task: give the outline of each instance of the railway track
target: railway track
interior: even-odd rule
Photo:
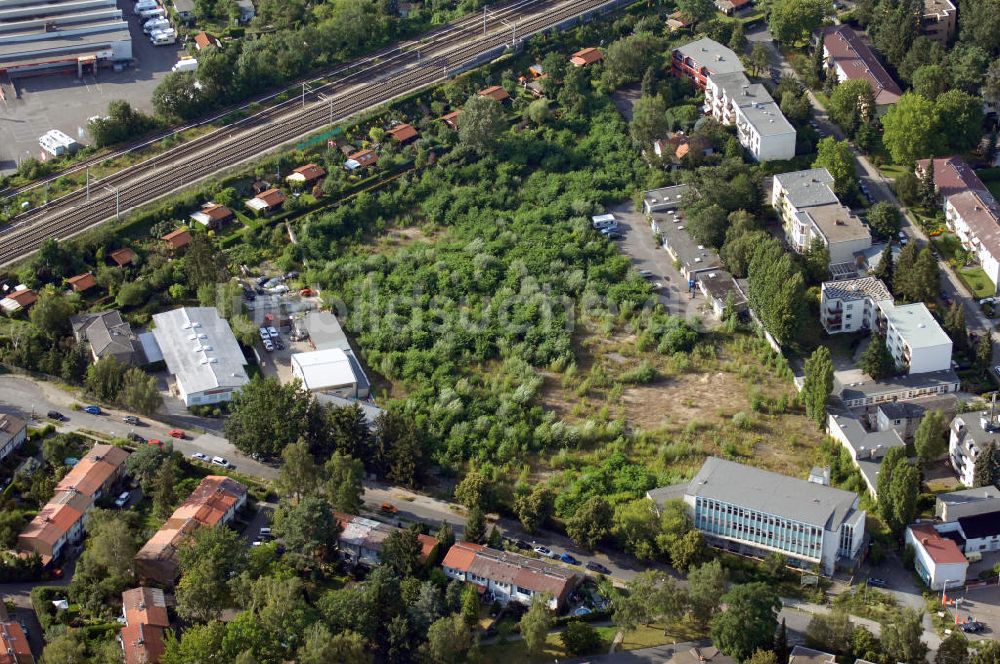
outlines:
[[[59,171],[43,179],[20,187],[7,189],[0,193],[3,199],[12,199],[21,193],[42,188],[60,178],[85,171],[88,167],[135,152],[141,152],[156,143],[189,130],[214,123],[231,114],[250,110],[252,106],[270,102],[280,95],[296,91],[301,85],[312,89],[318,86],[337,84],[345,77],[365,71],[373,64],[388,63],[400,56],[437,43],[443,39],[483,25],[482,15],[469,15],[421,35],[418,39],[399,42],[371,54],[358,58],[315,76],[299,80],[287,85],[280,90],[252,99],[241,106],[225,108],[212,116],[174,128],[107,154],[98,155]],[[548,0],[510,0],[487,6],[485,13],[493,20],[499,20]],[[285,101],[256,114],[264,115],[279,111],[287,105]],[[222,129],[241,124],[236,122]]]
[[[466,25],[460,32],[451,31],[436,48],[423,43],[392,58],[305,93],[302,101],[263,112],[150,159],[126,170],[90,184],[90,201],[83,189],[61,197],[22,219],[0,236],[0,265],[9,264],[33,252],[48,237],[64,239],[126,211],[188,186],[227,168],[249,160],[330,124],[344,119],[356,113],[443,80],[452,72],[473,63],[512,40],[510,27],[484,35],[469,34],[479,26]],[[568,0],[552,5],[535,0],[508,5],[506,15],[517,22],[517,33],[522,39],[602,7],[616,5],[618,0]],[[539,9],[528,13],[514,13],[524,8]],[[456,44],[454,36],[466,37]]]

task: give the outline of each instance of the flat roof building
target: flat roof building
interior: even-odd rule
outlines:
[[[935,516],[945,522],[958,520],[959,518],[1000,511],[1000,490],[995,486],[985,486],[985,487],[965,489],[936,495]]]
[[[773,552],[781,553],[792,566],[807,568],[818,565],[824,574],[832,574],[838,564],[853,565],[865,540],[865,512],[859,508],[859,496],[850,492],[709,456],[691,483],[666,487],[666,491],[652,490],[648,495],[658,503],[671,498],[681,499],[692,516],[694,527],[703,533],[707,542],[719,548],[747,555],[764,557]]]
[[[312,310],[306,313],[299,326],[308,336],[312,347],[318,351],[336,348],[345,351],[350,351],[351,347],[347,337],[343,330],[341,325],[335,314],[325,311]]]
[[[904,375],[881,381],[866,379],[851,381],[845,381],[835,374],[834,385],[834,395],[839,397],[847,408],[855,408],[874,405],[886,402],[911,400],[931,396],[945,395],[958,392],[961,382],[956,373],[950,369],[926,373]]]
[[[355,399],[367,397],[370,390],[370,385],[359,363],[351,351],[345,351],[339,348],[329,348],[324,350],[293,354],[291,358],[292,374],[301,381],[304,389],[311,392],[322,392]]]
[[[5,72],[11,76],[22,76],[52,71],[69,70],[80,76],[85,72],[91,73],[98,66],[132,59],[132,44],[128,25],[114,0],[58,0],[47,2],[36,0],[6,0],[0,3],[0,73]]]
[[[685,196],[693,190],[689,185],[683,184],[650,190],[645,192],[643,200],[643,210],[645,214],[650,215],[654,213],[679,209]]]
[[[939,43],[943,46],[947,45],[955,33],[957,20],[957,7],[951,0],[924,0],[924,7],[920,22],[920,29],[922,34]]]
[[[187,406],[218,403],[231,400],[234,393],[250,381],[245,369],[246,360],[228,322],[220,316],[215,307],[182,307],[171,311],[153,315],[154,337],[169,371],[174,377],[177,395]]]

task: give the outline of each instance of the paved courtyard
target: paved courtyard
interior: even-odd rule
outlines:
[[[119,4],[128,20],[132,37],[134,66],[118,73],[103,68],[97,74],[79,79],[73,74],[56,74],[15,79],[14,83],[19,92],[19,98],[0,102],[0,173],[15,171],[18,161],[28,156],[40,157],[38,138],[50,129],[58,129],[84,143],[90,143],[85,131],[89,117],[105,114],[110,101],[121,99],[144,111],[152,111],[152,92],[177,61],[182,45],[154,47],[142,31],[138,17],[134,15],[130,0],[119,0]]]

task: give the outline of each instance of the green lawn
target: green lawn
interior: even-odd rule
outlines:
[[[534,656],[528,654],[523,640],[517,639],[505,644],[492,644],[481,647],[482,660],[485,664],[509,664],[513,662],[538,663],[564,659],[568,657],[558,632],[549,633],[543,652]],[[670,634],[665,634],[665,626],[660,623],[647,626],[639,626],[634,631],[628,632],[618,650],[632,650],[700,638],[704,635],[684,625],[675,625],[671,627]],[[596,627],[597,632],[602,636],[603,644],[600,653],[606,653],[618,630],[616,626]]]
[[[989,190],[996,198],[1000,199],[1000,180],[993,180],[991,181],[986,181],[984,182]]]
[[[893,164],[885,164],[878,167],[880,171],[885,177],[893,180],[908,171],[907,167]]]
[[[980,299],[992,296],[996,294],[996,287],[983,270],[979,267],[970,267],[957,270],[957,274],[964,284],[972,291],[975,298]]]

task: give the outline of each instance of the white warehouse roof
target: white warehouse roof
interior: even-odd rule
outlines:
[[[323,350],[293,354],[291,358],[293,373],[301,379],[306,390],[313,391],[355,385],[358,381],[351,359],[345,351],[339,348],[330,348]]]
[[[246,361],[228,322],[219,316],[217,308],[212,307],[184,307],[153,316],[154,328],[153,333],[170,373],[174,375],[186,394],[210,391],[216,389],[233,389],[241,387],[249,382],[244,366]]]

